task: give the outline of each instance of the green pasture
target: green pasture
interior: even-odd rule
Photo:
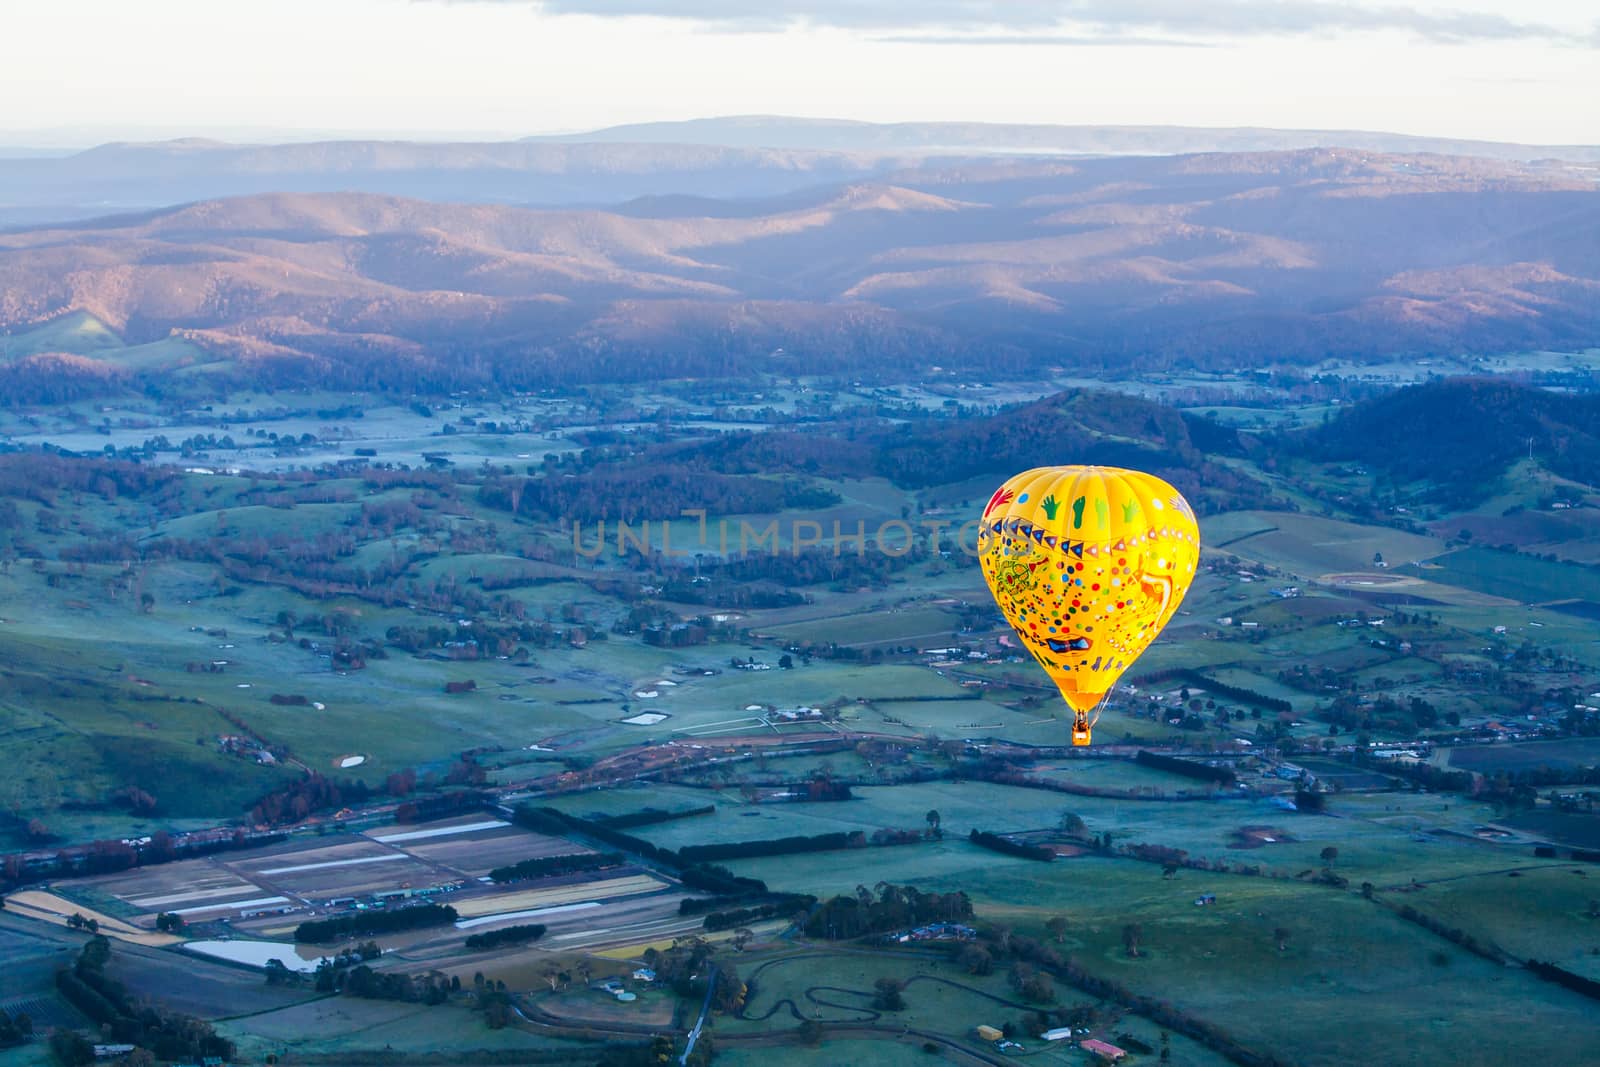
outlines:
[[[1594,1035],[1585,1000],[1522,973],[1488,964],[1350,891],[1280,880],[1182,870],[1170,881],[1153,865],[1089,857],[1043,864],[972,851],[963,868],[938,855],[920,871],[914,857],[852,870],[826,856],[808,857],[801,877],[773,883],[818,892],[846,892],[880,878],[930,889],[963,889],[973,896],[981,916],[1044,938],[1043,920],[1058,913],[1069,921],[1061,950],[1094,972],[1194,1012],[1252,1046],[1293,1054],[1294,1062],[1317,1065],[1360,1061],[1362,1044],[1378,1040],[1403,1052],[1385,1063],[1496,1063],[1481,1052],[1506,1027],[1526,1025],[1541,1055],[1553,1062],[1577,1062]],[[737,863],[739,872],[778,879],[777,859]],[[1141,957],[1131,960],[1124,951],[1123,930],[1130,922],[1141,926]],[[1217,904],[1199,909],[1193,902],[1202,892],[1215,895]],[[1280,928],[1288,933],[1281,952],[1274,935]],[[1432,890],[1414,896],[1423,907]]]
[[[1544,767],[1560,770],[1567,770],[1600,764],[1600,738],[1567,738],[1557,741],[1545,741],[1469,746],[1444,750],[1450,766],[1490,774],[1501,771],[1522,772]]]
[[[1468,547],[1437,557],[1427,568],[1415,572],[1431,581],[1457,585],[1474,591],[1531,604],[1570,599],[1600,601],[1600,571],[1576,564],[1552,561],[1490,548]]]
[[[1303,513],[1283,512],[1247,512],[1232,520],[1238,534],[1248,534],[1248,521],[1264,522],[1274,528],[1245,536],[1235,536],[1225,548],[1226,553],[1279,568],[1304,579],[1330,573],[1371,571],[1375,554],[1380,553],[1390,568],[1437,556],[1444,546],[1439,540],[1384,527],[1367,526]]]
[[[558,1041],[516,1026],[491,1031],[481,1015],[458,1003],[423,1008],[405,1003],[334,997],[216,1024],[219,1033],[237,1043],[241,1057],[260,1062],[273,1053],[384,1055],[388,1051],[420,1055],[435,1054],[470,1060],[474,1049],[504,1053],[520,1050],[567,1048],[582,1056],[585,1045]]]
[[[867,615],[844,615],[763,629],[780,637],[796,641],[822,644],[933,647],[960,640],[958,618],[949,612],[938,608],[910,608],[904,610],[898,609]]]

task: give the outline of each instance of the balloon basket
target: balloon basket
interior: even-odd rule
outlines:
[[[1072,744],[1075,746],[1089,746],[1091,742],[1090,730],[1074,730],[1072,733]]]

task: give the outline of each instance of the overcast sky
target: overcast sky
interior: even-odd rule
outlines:
[[[7,59],[0,66],[0,137],[9,145],[142,136],[326,133],[479,137],[576,130],[628,122],[758,113],[892,121],[922,120],[1368,129],[1537,143],[1600,143],[1600,5],[1593,0],[1255,0],[769,0],[15,0],[0,0]]]

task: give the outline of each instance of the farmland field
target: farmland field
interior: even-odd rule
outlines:
[[[1533,742],[1468,746],[1446,750],[1450,766],[1488,773],[1499,771],[1521,771],[1542,767],[1568,769],[1600,765],[1600,739],[1569,739],[1557,742]]]
[[[1150,865],[1086,858],[1043,864],[973,853],[964,869],[928,870],[918,878],[914,863],[881,875],[906,878],[924,888],[963,888],[973,896],[981,914],[1039,934],[1044,918],[1057,913],[1068,917],[1065,949],[1093,972],[1150,991],[1218,1024],[1248,1044],[1297,1048],[1297,1061],[1313,1065],[1347,1063],[1364,1041],[1383,1040],[1402,1047],[1411,1028],[1426,1025],[1434,1035],[1431,1050],[1391,1062],[1426,1063],[1447,1054],[1452,1062],[1477,1063],[1478,1050],[1516,1016],[1540,1020],[1539,1048],[1557,1062],[1570,1061],[1594,1036],[1584,999],[1479,960],[1350,892],[1264,879],[1184,871],[1168,882]],[[853,878],[843,866],[832,879],[808,859],[807,873],[784,884],[822,891],[848,891]],[[1141,958],[1126,959],[1120,933],[1128,921],[1143,927]],[[1534,904],[1532,894],[1518,906],[1522,885],[1504,877],[1499,899],[1509,913]],[[1343,1022],[1310,1031],[1303,1025],[1301,1011],[1310,1002]],[[740,871],[777,879],[781,873],[773,860],[739,863]],[[1197,910],[1192,901],[1199,892],[1216,894],[1217,904]],[[1427,993],[1422,1001],[1398,992],[1420,983]],[[1273,931],[1285,930],[1286,951],[1275,948]]]
[[[1087,758],[1068,752],[1064,704],[1001,617],[969,553],[919,537],[908,555],[794,552],[797,523],[966,522],[980,511],[1020,444],[993,403],[1031,401],[1060,385],[1107,388],[1065,369],[1059,381],[858,383],[770,374],[748,383],[655,382],[429,399],[306,391],[98,398],[25,410],[0,404],[0,608],[0,832],[12,852],[0,936],[6,1004],[36,1003],[41,1018],[81,1025],[54,990],[54,973],[87,938],[64,924],[79,911],[113,937],[112,972],[139,993],[222,1023],[247,1063],[275,1054],[314,1063],[591,1062],[596,1044],[559,1041],[524,1018],[490,1030],[493,985],[575,1023],[681,1031],[701,995],[643,983],[626,1003],[589,986],[697,936],[753,983],[746,1012],[712,1019],[719,1063],[934,1063],[926,1035],[993,1059],[971,1030],[1024,1020],[1007,959],[980,977],[924,945],[832,944],[789,929],[791,900],[721,929],[683,899],[710,895],[669,856],[628,854],[627,839],[524,831],[513,810],[524,803],[588,818],[711,809],[626,830],[667,850],[839,833],[851,848],[717,862],[778,892],[851,895],[882,882],[969,894],[988,946],[1064,919],[1058,951],[1137,997],[1177,1005],[1252,1049],[1296,1065],[1490,1063],[1515,1040],[1519,1060],[1579,1065],[1596,1038],[1593,1005],[1515,966],[1494,965],[1398,914],[1405,906],[1515,956],[1539,956],[1598,978],[1591,866],[1567,853],[1600,841],[1578,777],[1600,752],[1574,705],[1599,689],[1594,570],[1462,544],[1514,543],[1581,555],[1593,528],[1593,492],[1528,459],[1475,487],[1396,478],[1373,459],[1326,459],[1291,431],[1301,419],[1330,426],[1379,386],[1200,372],[1114,384],[1134,418],[1107,426],[1093,397],[1062,396],[1038,408],[1068,440],[1165,470],[1190,494],[1206,542],[1188,598],[1108,697]],[[464,987],[436,1006],[316,993],[310,982],[266,983],[263,958],[311,961],[371,939],[373,974],[456,977]],[[80,351],[140,372],[200,358],[179,338],[134,346],[85,314],[0,338],[0,365],[48,351]],[[1476,770],[1475,794],[1444,793],[1362,755],[1358,737],[1416,747],[1432,767]],[[1098,1035],[1156,1047],[1162,1028],[1058,978],[1054,1008],[1114,1011]],[[649,516],[651,551],[574,552],[625,497]],[[775,522],[779,543],[746,553],[702,542],[688,502],[759,528]],[[623,854],[603,867],[488,884],[493,868],[601,850]],[[1219,786],[1128,760],[1135,745],[1234,768],[1238,779]],[[1064,846],[1048,863],[977,847],[975,828]],[[908,978],[906,1011],[879,1018],[870,993],[876,978]],[[382,934],[390,913],[425,901],[457,911]],[[1172,1063],[1222,1067],[1219,1053],[1172,1033]],[[798,1045],[800,1015],[869,1026]],[[1020,1059],[1086,1065],[1082,1050],[1027,1040]],[[468,937],[536,923],[540,937],[468,949]],[[1474,744],[1491,718],[1541,741]],[[363,929],[308,930],[326,943],[296,944],[301,923],[338,916]],[[819,779],[850,785],[849,801],[800,801]],[[1018,774],[1107,796],[996,784]],[[1296,791],[1301,768],[1317,778],[1327,810]],[[1143,391],[1183,404],[1187,418],[1137,399]],[[765,907],[758,893],[704,907]],[[154,929],[173,913],[187,925],[175,936]],[[224,965],[180,941],[237,957]],[[179,845],[159,834],[210,831]]]
[[[1406,571],[1434,582],[1456,585],[1479,592],[1531,604],[1570,600],[1600,602],[1600,571],[1578,564],[1548,561],[1524,555],[1487,548],[1471,547],[1437,556],[1424,568]]]
[[[1444,549],[1438,540],[1381,527],[1366,526],[1299,513],[1251,513],[1231,517],[1228,530],[1235,535],[1227,540],[1227,553],[1277,567],[1301,578],[1313,578],[1323,574],[1368,569],[1379,552],[1390,568],[1434,557]],[[1262,522],[1261,532],[1251,533],[1249,523]]]

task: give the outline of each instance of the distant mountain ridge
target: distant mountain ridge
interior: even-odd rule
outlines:
[[[158,208],[201,200],[270,193],[358,192],[429,199],[526,205],[603,205],[641,197],[682,195],[721,198],[777,196],[803,189],[868,179],[923,162],[919,153],[867,153],[694,145],[528,142],[454,143],[348,141],[253,145],[228,144],[202,138],[150,143],[111,143],[67,156],[0,159],[0,226],[71,220],[122,211]]]
[[[1521,161],[1556,159],[1577,162],[1600,162],[1600,145],[1535,145],[1371,131],[1284,129],[1256,127],[1193,127],[1162,125],[1091,125],[936,122],[875,123],[822,118],[746,115],[620,125],[581,133],[530,136],[524,141],[538,143],[689,144],[853,152],[945,152],[986,155],[1040,154],[1073,155],[1173,155],[1213,152],[1265,152],[1337,147],[1387,153],[1429,153]]]
[[[363,388],[538,387],[571,382],[776,373],[896,374],[934,365],[1012,376],[1055,364],[1090,369],[1221,367],[1343,356],[1590,346],[1600,337],[1600,187],[1559,169],[1478,159],[1311,151],[1065,160],[958,160],[760,201],[642,200],[621,211],[529,209],[347,193],[259,195],[0,235],[0,330],[20,331],[82,311],[110,327],[115,347],[71,348],[12,348],[9,401],[25,402],[49,374],[147,380],[207,361],[258,381]]]
[[[1430,153],[1507,161],[1564,160],[1570,165],[1600,162],[1600,146],[1536,146],[1370,132],[1152,126],[1080,126],[932,122],[880,124],[824,119],[748,116],[620,126],[579,134],[541,135],[504,143],[365,140],[245,144],[202,138],[112,143],[64,156],[0,158],[0,227],[32,225],[225,197],[286,192],[349,192],[528,206],[614,205],[637,198],[690,197],[763,199],[827,185],[882,179],[900,170],[1008,159],[1278,152],[1322,147],[1392,154]]]

